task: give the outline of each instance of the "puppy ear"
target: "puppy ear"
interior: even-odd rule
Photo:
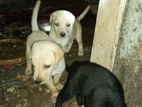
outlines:
[[[50,22],[51,24],[54,19],[55,13],[51,13],[50,18]]]
[[[60,60],[61,59],[64,57],[64,53],[62,49],[58,47],[57,46],[54,50],[55,63],[58,63]]]

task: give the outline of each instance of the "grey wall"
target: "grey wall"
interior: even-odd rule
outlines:
[[[126,100],[128,107],[142,107],[142,66],[142,0],[128,0],[128,2],[126,6],[125,13],[123,20],[122,26],[117,49],[116,54],[114,66],[113,71],[118,77],[121,81],[123,85],[125,93]]]

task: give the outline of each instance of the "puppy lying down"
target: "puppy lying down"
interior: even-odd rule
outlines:
[[[62,107],[63,103],[68,100],[72,98],[75,94],[76,96],[78,105],[80,106],[83,105],[86,107],[126,107],[123,90],[121,85],[117,78],[108,70],[105,68],[97,64],[88,62],[75,62],[69,67],[68,72],[69,70],[69,75],[64,87],[57,98],[56,107]]]

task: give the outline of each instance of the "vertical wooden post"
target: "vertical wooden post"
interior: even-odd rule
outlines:
[[[126,2],[128,0],[100,0],[98,11],[96,25],[94,35],[94,37],[91,56],[90,62],[95,62],[99,64],[104,66],[109,69],[112,70],[114,62],[115,55],[118,41],[120,29],[121,28],[121,24],[123,17],[123,13],[125,8]]]

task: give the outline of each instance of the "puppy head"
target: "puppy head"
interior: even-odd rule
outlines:
[[[31,58],[33,69],[33,75],[34,81],[40,82],[42,84],[46,83],[52,76],[54,71],[56,68],[59,62],[64,56],[64,54],[60,47],[54,43],[45,41],[41,41],[43,42],[38,42],[34,43],[33,47],[31,51]]]
[[[56,37],[60,38],[61,37],[65,37],[69,36],[72,30],[75,20],[75,16],[71,13],[69,11],[63,10],[59,10],[54,12],[50,15],[51,31],[52,32],[53,31],[54,32]]]

